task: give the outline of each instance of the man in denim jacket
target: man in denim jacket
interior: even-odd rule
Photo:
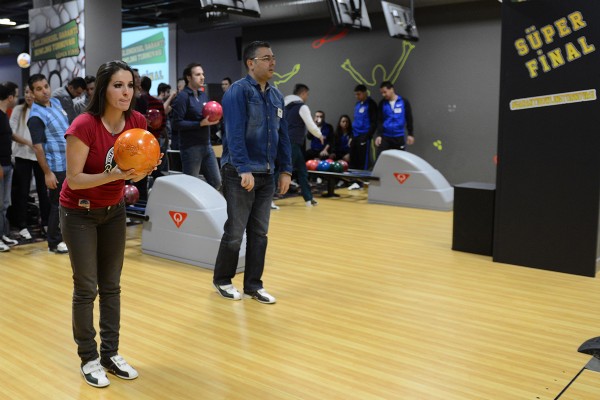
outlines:
[[[224,227],[224,232],[215,264],[213,283],[218,293],[225,298],[238,301],[243,297],[231,283],[236,271],[244,230],[247,236],[246,259],[243,288],[244,295],[266,304],[275,303],[276,299],[264,290],[261,280],[264,268],[271,201],[276,187],[273,178],[276,161],[279,169],[279,189],[281,194],[285,194],[289,187],[292,172],[291,159],[291,148],[286,121],[284,117],[284,101],[282,93],[268,83],[273,75],[276,61],[268,42],[253,42],[244,49],[243,56],[248,75],[244,78],[235,82],[224,95],[222,103],[227,131],[223,138],[223,149],[221,161],[222,186],[227,205],[228,218]]]

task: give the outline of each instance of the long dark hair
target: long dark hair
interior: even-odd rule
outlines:
[[[342,129],[341,124],[342,119],[345,118],[348,120],[348,128],[347,126],[348,132],[346,133],[351,134],[352,132],[352,121],[349,116],[344,114],[339,118],[335,133],[337,137],[339,137],[343,136],[344,132]]]
[[[19,123],[19,124],[24,123],[26,123],[26,113],[28,108],[30,108],[30,105],[28,104],[26,98],[25,101],[24,101],[21,113],[21,120]],[[26,90],[30,90],[30,94],[31,98],[33,96],[33,92],[29,89],[29,85],[27,85],[23,93],[25,99],[25,94]]]
[[[103,63],[99,68],[96,75],[96,88],[92,98],[85,111],[95,116],[103,117],[106,107],[106,94],[108,86],[113,75],[120,70],[130,71],[132,77],[132,81],[134,81],[134,74],[132,68],[125,62],[118,60]],[[126,120],[130,115],[135,106],[135,95],[132,95],[130,107],[124,112]]]

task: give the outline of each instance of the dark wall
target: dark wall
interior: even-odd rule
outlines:
[[[242,77],[240,68],[241,62],[238,58],[238,52],[236,42],[241,40],[242,32],[242,28],[232,28],[198,32],[187,32],[180,29],[177,32],[177,67],[176,76],[181,78],[183,70],[189,63],[196,62],[201,63],[205,74],[205,82],[219,84],[224,77],[228,76],[234,81]]]
[[[436,168],[453,184],[469,181],[495,183],[495,166],[492,159],[496,153],[499,100],[501,3],[494,1],[482,1],[442,7],[416,8],[416,20],[421,39],[416,42],[395,82],[397,92],[412,102],[415,121],[416,144],[408,150],[422,157]],[[301,81],[311,88],[311,96],[308,103],[312,111],[323,108],[329,122],[335,125],[340,115],[345,113],[352,114],[354,102],[353,88],[359,82],[348,72],[340,67],[348,59],[357,72],[373,84],[371,91],[376,101],[380,99],[378,87],[386,74],[390,72],[403,53],[403,41],[389,37],[382,14],[371,13],[373,32],[351,31],[341,39],[326,42],[314,49],[313,43],[328,35],[330,39],[340,33],[340,29],[331,31],[331,19],[257,27],[222,29],[208,31],[188,32],[178,29],[177,40],[177,77],[188,62],[197,61],[203,65],[207,83],[218,83],[226,75],[235,80],[245,75],[238,53],[237,41],[242,37],[245,44],[252,39],[263,39],[271,42],[278,57],[277,72],[282,75],[291,71],[296,64],[301,65],[298,73],[287,82],[282,82],[278,85],[285,94],[290,94],[294,84]],[[0,57],[0,75],[3,79],[20,80],[20,71],[13,56]]]
[[[22,97],[23,90],[22,89],[26,83],[23,78],[23,70],[18,66],[17,61],[17,55],[0,55],[0,82],[11,81],[19,85],[20,89],[19,93]]]
[[[453,184],[468,181],[495,182],[495,166],[493,160],[496,153],[499,98],[501,3],[487,1],[440,7],[416,9],[416,19],[421,41],[410,43],[389,37],[383,14],[370,14],[373,30],[369,32],[351,31],[337,40],[330,40],[343,31],[339,28],[332,30],[330,19],[276,25],[245,27],[242,33],[244,44],[254,40],[266,40],[270,42],[277,57],[276,76],[272,81],[286,95],[291,93],[295,83],[306,83],[311,89],[308,104],[313,112],[318,109],[325,110],[328,122],[335,126],[341,114],[352,114],[355,101],[353,90],[358,83],[366,83],[376,101],[380,101],[379,86],[384,79],[395,79],[396,92],[409,99],[413,107],[416,142],[409,150],[425,159],[436,168]],[[246,73],[233,53],[236,49],[233,43],[238,31],[221,31],[179,35],[178,65],[182,68],[188,60],[195,59],[204,64],[208,83],[217,83],[226,74],[235,79]],[[393,76],[395,65],[400,73]],[[329,40],[319,44],[325,36]]]

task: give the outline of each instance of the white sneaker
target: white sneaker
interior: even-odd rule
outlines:
[[[279,210],[280,208],[279,206],[275,205],[275,204],[273,201],[271,204],[271,209],[275,210]]]
[[[360,185],[358,183],[354,183],[348,187],[348,190],[355,190],[360,189]]]
[[[104,369],[100,363],[99,358],[94,360],[90,361],[80,367],[82,375],[87,383],[92,386],[97,387],[104,387],[109,386],[110,382],[107,377]]]
[[[23,228],[19,233],[20,236],[25,239],[28,240],[32,239],[32,237],[27,228]]]
[[[307,208],[308,207],[312,207],[313,205],[311,201],[310,200],[305,202]]]
[[[109,358],[102,358],[100,362],[103,367],[109,372],[115,375],[120,378],[130,380],[138,378],[138,372],[125,361],[123,357],[119,355],[116,355]]]
[[[219,294],[223,297],[227,299],[234,300],[241,300],[242,297],[240,293],[237,288],[235,288],[232,284],[226,285],[218,285],[213,283],[213,285]]]
[[[5,242],[0,241],[0,252],[8,252],[10,250],[9,246],[4,243]]]
[[[276,302],[276,298],[271,295],[263,288],[256,291],[248,291],[244,290],[244,296],[248,298],[252,298],[256,300],[261,303],[268,304],[272,304]]]
[[[66,254],[68,253],[68,249],[66,244],[64,242],[60,242],[55,248],[49,248],[49,252],[52,252],[58,254]]]
[[[2,236],[2,241],[9,246],[13,246],[18,244],[18,241],[15,240],[10,238],[5,235]]]

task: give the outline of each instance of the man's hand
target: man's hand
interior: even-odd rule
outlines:
[[[209,120],[207,116],[206,118],[202,119],[200,123],[200,125],[201,127],[208,126],[216,125],[220,123],[220,120],[212,121]]]
[[[283,194],[287,193],[288,190],[290,185],[291,179],[291,175],[282,173],[279,176],[279,194],[283,195]]]
[[[409,134],[406,138],[406,142],[409,146],[410,145],[414,144],[415,141],[414,136],[410,135]]]
[[[56,189],[58,184],[58,181],[55,175],[52,171],[51,171],[46,174],[45,175],[45,182],[48,189]]]
[[[241,179],[241,186],[245,189],[250,192],[254,187],[255,181],[254,183],[254,178],[252,173],[248,172],[249,173],[243,173],[240,175]]]

